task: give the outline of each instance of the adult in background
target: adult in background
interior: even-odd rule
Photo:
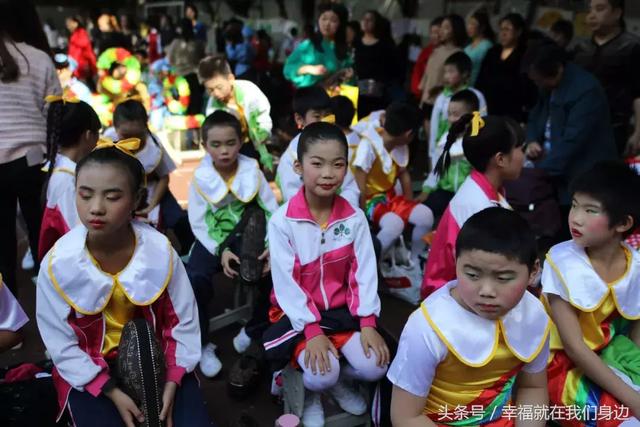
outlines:
[[[334,3],[323,3],[319,7],[318,27],[319,31],[314,33],[309,39],[302,42],[291,54],[286,60],[283,72],[286,79],[290,81],[298,88],[312,86],[324,80],[349,80],[353,74],[353,60],[349,53],[346,41],[346,25],[349,14],[343,5]]]
[[[199,11],[196,6],[192,3],[187,3],[185,6],[185,17],[191,21],[194,35],[196,40],[198,40],[204,44],[202,45],[206,45],[207,41],[207,26],[203,23],[198,20]]]
[[[15,296],[16,294],[16,276],[15,271],[17,254],[16,227],[16,213],[18,200],[27,226],[31,254],[38,254],[37,245],[42,213],[40,200],[44,175],[41,170],[46,150],[46,104],[44,98],[48,95],[61,95],[61,88],[53,63],[47,52],[19,40],[22,33],[34,35],[38,33],[46,40],[35,9],[29,0],[0,0],[0,181],[2,185],[0,193],[0,273]],[[22,20],[22,13],[26,9],[25,5],[29,5],[33,16],[29,19]]]
[[[411,76],[411,91],[415,98],[419,100],[421,98],[422,92],[420,89],[420,83],[430,57],[433,52],[440,44],[440,27],[444,18],[442,17],[438,17],[431,21],[428,44],[421,51],[414,65]]]
[[[132,47],[129,42],[128,38],[121,33],[119,25],[115,16],[105,13],[98,17],[97,22],[98,30],[94,38],[94,41],[98,52],[98,56],[108,49],[114,47],[120,47],[131,51]]]
[[[640,149],[640,77],[640,39],[625,30],[624,17],[624,0],[591,0],[587,22],[593,33],[592,39],[576,47],[574,60],[596,76],[604,88],[608,98],[611,117],[618,152],[622,153],[628,147],[630,154],[636,154]],[[632,115],[635,119],[635,126],[633,130],[630,123]]]
[[[363,37],[354,41],[355,61],[355,72],[358,79],[359,92],[358,103],[358,117],[367,117],[372,111],[384,109],[389,102],[389,92],[394,81],[399,78],[397,71],[398,57],[395,44],[390,34],[388,22],[380,13],[374,10],[369,10],[364,15],[361,22]]]
[[[166,49],[171,43],[175,37],[176,33],[173,21],[170,15],[163,13],[160,17],[159,31],[160,35],[160,41],[163,52],[166,52]]]
[[[426,113],[430,116],[433,105],[437,96],[444,86],[444,64],[447,58],[456,52],[461,51],[468,41],[464,19],[458,15],[453,14],[445,17],[440,27],[440,44],[432,53],[427,64],[420,86],[422,91],[421,102]]]
[[[479,9],[470,16],[467,21],[467,33],[471,41],[463,50],[472,61],[472,71],[469,85],[474,86],[478,77],[482,63],[490,48],[492,47],[495,40],[495,34],[492,28],[487,12],[483,9]]]
[[[491,48],[484,59],[475,87],[482,92],[486,98],[488,110],[495,115],[506,115],[521,123],[526,123],[527,112],[535,102],[536,91],[535,87],[521,69],[522,58],[526,50],[526,25],[522,16],[516,13],[509,13],[500,20],[499,43]]]
[[[568,215],[570,204],[568,185],[573,178],[599,161],[616,158],[616,151],[605,92],[596,78],[579,66],[566,61],[566,54],[558,45],[550,41],[540,41],[530,46],[523,60],[523,64],[531,79],[540,89],[538,101],[530,113],[527,128],[527,137],[526,156],[535,162],[535,166],[546,171],[550,176],[557,191],[560,207],[564,218]],[[566,228],[567,220],[562,224]]]
[[[197,114],[202,111],[204,90],[199,82],[197,75],[198,64],[204,56],[204,44],[195,38],[191,20],[185,18],[181,20],[177,36],[167,48],[167,58],[176,75],[183,77],[187,80],[190,90],[190,103],[186,113],[187,115]]]
[[[559,19],[551,25],[549,34],[552,39],[562,48],[567,52],[574,35],[574,29],[573,24],[571,21],[563,19]]]
[[[91,41],[87,32],[84,27],[82,19],[78,16],[71,16],[66,19],[66,26],[70,34],[68,49],[68,56],[76,60],[77,66],[74,71],[73,75],[78,79],[85,82],[92,82],[93,78],[97,74],[96,62],[96,58]]]

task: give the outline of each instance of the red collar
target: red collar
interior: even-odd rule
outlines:
[[[305,220],[317,223],[311,214],[304,193],[304,185],[289,202],[286,214],[287,218],[298,220]],[[328,226],[335,222],[343,220],[355,214],[354,208],[343,198],[339,196],[336,196],[333,204],[331,213],[328,222]]]

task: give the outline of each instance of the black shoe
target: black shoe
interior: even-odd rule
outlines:
[[[256,282],[262,277],[263,261],[258,260],[258,257],[264,252],[265,246],[264,242],[266,234],[266,220],[264,211],[259,206],[253,206],[246,208],[252,211],[244,213],[249,216],[243,232],[240,254],[240,277],[245,281],[251,283]]]
[[[244,398],[250,394],[256,387],[259,381],[260,375],[260,370],[259,361],[253,357],[245,355],[242,355],[233,365],[229,373],[227,385],[229,395],[236,398]]]

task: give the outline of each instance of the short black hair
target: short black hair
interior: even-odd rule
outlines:
[[[318,122],[307,125],[302,131],[299,140],[297,150],[297,155],[298,161],[302,162],[303,157],[306,153],[311,145],[317,142],[333,140],[338,141],[344,150],[345,160],[348,160],[348,143],[342,130],[335,125],[325,122]]]
[[[468,55],[462,51],[458,51],[450,55],[445,61],[444,65],[450,65],[455,66],[460,74],[470,76],[472,68],[472,62]]]
[[[585,194],[599,201],[609,218],[609,224],[611,228],[623,223],[628,215],[633,218],[633,226],[623,237],[629,236],[640,223],[640,186],[640,178],[638,174],[633,168],[621,161],[602,161],[575,177],[570,186],[570,192],[572,196],[578,193]]]
[[[198,74],[201,80],[208,80],[213,78],[219,75],[226,77],[232,74],[231,68],[225,57],[221,56],[210,56],[201,60],[198,67]]]
[[[464,89],[452,95],[450,102],[456,102],[463,103],[468,108],[470,112],[479,111],[480,107],[479,100],[476,94],[472,90],[468,89]]]
[[[408,131],[415,131],[420,126],[421,118],[420,112],[417,107],[407,102],[394,102],[389,105],[385,111],[384,128],[391,136],[399,136]]]
[[[562,35],[569,43],[573,39],[574,33],[574,27],[572,22],[568,20],[563,19],[559,19],[553,23],[550,28],[550,31]]]
[[[439,16],[435,18],[430,22],[430,27],[435,26],[440,26],[444,20],[444,16]]]
[[[350,128],[352,122],[355,115],[355,107],[350,99],[342,95],[338,95],[331,98],[331,109],[335,117],[335,121],[336,125],[344,129]]]
[[[309,87],[300,88],[294,93],[293,100],[293,111],[303,117],[311,110],[321,111],[322,110],[331,110],[331,103],[330,98],[326,91],[321,86],[311,86]]]
[[[113,114],[113,123],[116,128],[123,122],[132,122],[132,121],[144,123],[146,125],[148,121],[148,114],[143,104],[139,101],[131,99],[120,103],[117,105]]]
[[[205,119],[202,125],[202,139],[206,144],[208,132],[211,128],[218,127],[229,127],[233,128],[237,135],[241,143],[242,141],[242,134],[241,125],[238,119],[234,115],[222,110],[216,110]]]
[[[542,39],[530,43],[523,58],[524,71],[533,71],[544,78],[549,78],[557,76],[560,68],[566,64],[567,60],[567,55],[565,51],[553,41]]]
[[[478,250],[500,255],[526,265],[530,270],[534,267],[537,257],[537,245],[535,235],[527,222],[518,214],[511,210],[498,207],[492,207],[483,210],[470,217],[464,224],[458,235],[456,242],[456,258],[466,251]]]

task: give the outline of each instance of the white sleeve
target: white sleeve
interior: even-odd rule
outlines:
[[[546,294],[553,294],[557,295],[566,301],[571,301],[563,283],[563,278],[559,276],[559,272],[554,267],[553,261],[548,259],[544,262],[541,279],[542,292]]]
[[[368,173],[376,159],[376,154],[369,140],[365,138],[363,138],[357,148],[353,165],[354,168],[359,168]]]
[[[355,271],[352,267],[349,277],[349,286],[352,290],[347,297],[351,311],[351,314],[360,317],[367,317],[372,316],[379,317],[381,305],[378,293],[378,284],[377,263],[371,261],[376,259],[371,235],[367,220],[362,210],[357,209],[358,221],[353,244],[355,255]],[[354,303],[354,297],[357,292],[357,302]]]
[[[437,136],[439,125],[440,119],[443,112],[444,96],[443,94],[439,94],[435,101],[430,120],[430,128],[429,141],[428,152],[431,154],[435,153],[435,148],[437,141]]]
[[[260,185],[258,195],[263,206],[267,209],[271,215],[279,208],[274,192],[263,174],[261,172],[260,181]]]
[[[63,217],[70,230],[80,223],[77,209],[75,185],[65,186],[65,187],[58,201],[58,206]]]
[[[48,268],[51,252],[49,252],[42,262],[42,267],[38,275],[36,295],[36,316],[39,332],[55,366],[64,380],[77,390],[83,391],[100,374],[103,369],[94,362],[89,355],[80,348],[77,335],[69,324],[69,319],[72,309],[56,290],[48,275]]]
[[[355,180],[355,178],[349,167],[347,167],[347,172],[344,179],[343,183],[341,187],[340,195],[348,201],[353,208],[359,209],[359,203],[360,191]]]
[[[288,147],[281,156],[277,171],[277,176],[276,180],[282,193],[283,202],[290,200],[299,190],[302,186],[302,181],[301,176],[296,173],[294,169],[294,160],[291,151]]]
[[[200,195],[196,189],[196,184],[194,180],[189,187],[188,207],[187,210],[189,222],[194,235],[199,242],[212,254],[216,255],[218,248],[218,243],[209,236],[208,229],[206,222],[206,214],[210,204]]]
[[[275,299],[280,307],[288,317],[294,329],[299,332],[303,331],[307,325],[318,324],[320,317],[319,311],[313,302],[294,277],[294,268],[296,255],[291,243],[287,232],[283,229],[287,224],[279,224],[284,221],[284,213],[281,209],[286,209],[288,204],[280,207],[268,224],[268,231],[269,247],[271,255],[271,272]]]
[[[538,355],[534,360],[524,365],[522,369],[524,372],[532,374],[538,373],[546,369],[548,362],[550,354],[550,339],[548,334],[543,348]]]
[[[176,170],[176,166],[174,162],[171,158],[168,153],[163,146],[159,143],[159,147],[162,153],[162,157],[160,162],[154,171],[159,178],[163,178],[171,173]]]
[[[0,330],[16,332],[29,321],[28,317],[5,283],[2,282],[0,277]]]
[[[254,108],[258,112],[257,117],[257,122],[258,128],[268,134],[267,137],[268,139],[271,135],[273,125],[270,113],[271,108],[270,103],[268,99],[258,86],[254,85],[255,91],[256,92],[252,91]],[[262,141],[254,141],[257,142],[264,142]]]
[[[387,373],[388,379],[396,386],[416,396],[424,397],[428,396],[437,367],[446,357],[448,350],[430,326],[419,308],[411,314],[403,330],[396,355]]]

